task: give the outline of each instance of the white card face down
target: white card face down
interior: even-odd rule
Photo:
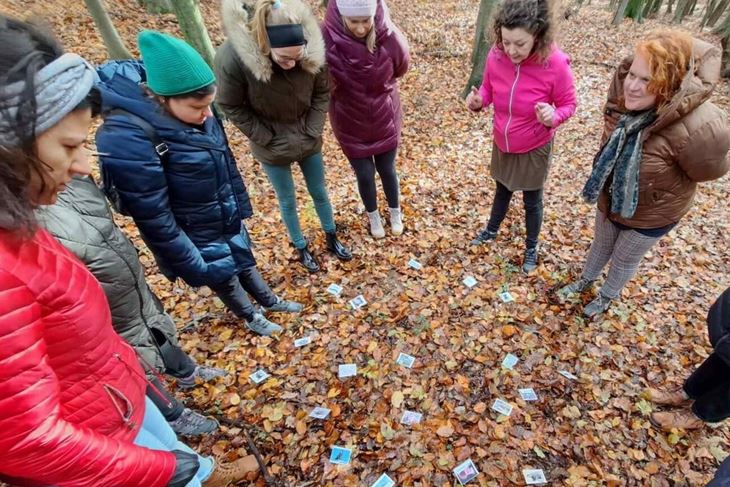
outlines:
[[[357,368],[356,364],[340,364],[338,370],[338,378],[344,378],[349,377],[357,375]]]
[[[521,397],[524,401],[538,401],[538,397],[534,390],[531,388],[526,388],[524,389],[519,389],[518,391]]]
[[[557,372],[564,377],[570,380],[578,380],[578,377],[573,374],[569,372],[564,370],[561,370]]]
[[[423,267],[421,263],[414,259],[410,259],[408,263],[408,266],[416,270],[421,270]]]
[[[249,377],[254,383],[258,384],[270,377],[268,373],[261,369],[259,369],[250,375]]]
[[[298,348],[305,346],[311,343],[311,337],[307,336],[307,337],[300,338],[294,341],[294,346]]]
[[[519,358],[514,355],[510,353],[506,356],[502,362],[502,367],[506,368],[507,369],[513,369],[515,365],[519,362]]]
[[[502,301],[502,302],[507,303],[515,301],[514,297],[508,292],[503,292],[499,294],[499,296]]]
[[[337,297],[341,295],[342,291],[342,287],[338,285],[333,283],[327,288],[327,292]]]
[[[400,353],[396,361],[396,363],[407,368],[412,368],[415,362],[415,357],[408,355],[409,354]]]
[[[309,416],[316,419],[326,419],[329,415],[331,411],[330,409],[323,407],[316,407],[310,412]]]
[[[510,416],[513,410],[513,406],[507,402],[501,399],[497,399],[492,406],[493,410],[505,416]]]
[[[547,480],[544,473],[542,469],[526,469],[522,471],[527,485],[535,485],[546,484]]]
[[[464,485],[478,476],[478,471],[471,459],[464,462],[455,468],[453,472],[455,476],[461,485]]]
[[[465,277],[463,281],[462,281],[464,285],[470,288],[474,287],[478,282],[473,276],[468,276],[466,277]]]
[[[422,419],[422,413],[411,411],[406,410],[403,414],[400,421],[402,424],[411,425],[420,423]]]
[[[353,299],[350,302],[351,307],[355,310],[359,309],[363,307],[368,303],[362,295],[358,295]]]
[[[384,473],[376,480],[377,481],[370,486],[372,487],[392,487],[396,484],[395,483],[388,475]]]

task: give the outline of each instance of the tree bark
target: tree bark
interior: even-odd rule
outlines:
[[[674,1],[675,0],[668,0],[666,12],[664,13],[668,14],[671,14]]]
[[[170,13],[174,10],[172,10],[171,0],[138,0],[140,5],[142,5],[148,13],[155,14],[163,14]]]
[[[101,35],[108,52],[111,59],[128,59],[133,57],[122,40],[112,22],[104,5],[101,0],[84,0],[88,10],[93,18],[95,24]]]
[[[709,3],[701,24],[701,28],[708,27],[713,28],[721,18],[723,13],[725,12],[730,4],[730,0],[721,0]]]
[[[726,78],[730,77],[730,12],[727,13],[722,23],[714,32],[720,35],[722,48],[722,62],[721,75]]]
[[[182,32],[185,38],[201,55],[208,64],[212,66],[215,52],[206,27],[203,21],[198,4],[196,0],[173,0],[172,5]]]
[[[476,28],[471,57],[472,70],[467,83],[462,93],[462,97],[466,98],[470,91],[472,86],[477,87],[481,86],[486,57],[490,48],[489,39],[488,27],[491,14],[497,0],[480,0],[480,4],[476,24]]]
[[[688,12],[691,6],[691,0],[678,0],[674,14],[673,20],[672,22],[676,24],[681,23],[684,19]]]
[[[616,10],[612,23],[612,25],[617,26],[622,22],[628,4],[628,0],[621,0]]]

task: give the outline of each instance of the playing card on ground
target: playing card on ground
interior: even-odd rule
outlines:
[[[370,486],[372,487],[392,487],[396,484],[395,483],[388,475],[384,473],[376,480],[377,481]]]
[[[464,462],[455,468],[453,472],[460,484],[464,485],[478,476],[478,471],[475,466],[471,459]]]
[[[411,425],[420,423],[422,419],[422,414],[414,411],[405,410],[400,421],[402,424]]]
[[[573,380],[578,380],[578,377],[573,374],[569,372],[564,370],[559,370],[558,373],[568,379]]]
[[[351,455],[352,454],[351,450],[343,447],[334,446],[331,453],[330,460],[331,463],[336,464],[346,465],[350,463]]]
[[[510,416],[513,409],[512,405],[501,399],[497,399],[492,406],[493,410],[505,416]]]
[[[316,419],[326,419],[329,415],[331,411],[330,409],[323,407],[316,407],[310,412],[309,416]]]
[[[262,382],[271,376],[268,373],[261,369],[259,369],[250,375],[249,377],[254,383],[258,384]]]
[[[535,485],[548,483],[544,473],[542,469],[526,469],[522,471],[527,485]]]
[[[517,357],[511,353],[506,356],[502,362],[502,367],[506,368],[511,370],[519,361],[518,357]]]
[[[338,285],[333,283],[327,288],[327,292],[337,297],[339,297],[342,291],[342,287]]]
[[[415,361],[415,357],[408,355],[409,354],[400,353],[396,361],[396,363],[407,368],[412,368],[412,365],[413,367]]]
[[[463,280],[463,284],[470,288],[474,287],[477,283],[478,281],[472,276],[468,276]]]
[[[338,371],[338,378],[344,378],[349,377],[357,375],[357,368],[356,364],[340,364]]]
[[[311,343],[311,337],[306,337],[300,338],[294,341],[294,346],[298,348],[307,345]]]
[[[358,295],[353,299],[350,302],[351,307],[355,310],[359,309],[363,307],[368,303],[362,295]]]
[[[507,303],[515,301],[514,297],[508,292],[503,292],[499,294],[500,299],[505,303]]]
[[[408,263],[408,266],[416,270],[421,270],[423,266],[422,265],[421,263],[414,259],[410,259]]]
[[[522,399],[526,401],[537,401],[538,397],[534,390],[531,388],[526,388],[524,389],[519,389],[518,391]]]

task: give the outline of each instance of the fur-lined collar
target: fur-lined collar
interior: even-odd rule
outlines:
[[[273,70],[271,58],[262,54],[256,43],[248,26],[249,19],[253,12],[255,0],[222,0],[221,16],[225,33],[234,50],[242,62],[253,74],[259,80],[265,82],[270,81]],[[307,42],[307,54],[300,64],[305,71],[315,75],[321,70],[325,63],[325,46],[317,20],[307,5],[300,0],[282,0],[295,11],[302,20],[305,38]]]

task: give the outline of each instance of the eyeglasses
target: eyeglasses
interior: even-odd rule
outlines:
[[[271,53],[277,62],[287,63],[288,62],[296,62],[300,61],[306,57],[307,53],[307,46],[305,43],[302,47],[300,54],[295,57],[281,56],[275,53],[272,48]]]

